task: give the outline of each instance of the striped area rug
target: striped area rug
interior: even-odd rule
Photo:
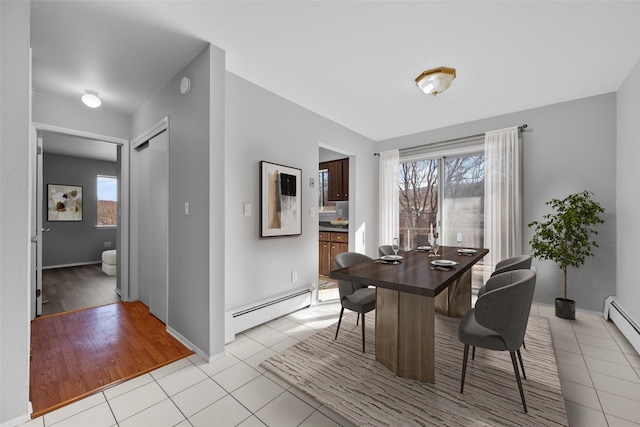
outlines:
[[[262,362],[262,366],[355,424],[362,426],[553,426],[566,426],[568,423],[547,318],[530,316],[525,342],[527,348],[521,350],[527,377],[523,385],[529,413],[524,414],[509,353],[477,349],[475,361],[469,360],[464,394],[459,393],[463,347],[457,338],[459,319],[436,315],[436,385],[397,377],[375,360],[374,345],[374,312],[367,315],[366,332],[366,354],[361,353],[361,328],[355,325],[355,314],[345,312],[338,338],[334,341],[336,323],[281,353]]]

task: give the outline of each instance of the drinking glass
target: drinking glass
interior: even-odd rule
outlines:
[[[438,243],[438,234],[437,232],[433,234],[433,238],[432,247],[433,255],[434,257],[438,257],[439,244]]]
[[[462,239],[462,235],[459,231],[457,234],[456,240],[458,244],[459,249],[461,246]]]
[[[397,256],[399,249],[399,239],[397,238],[393,238],[392,246],[392,250],[393,250],[395,256]]]
[[[430,254],[429,252],[429,257],[433,257],[434,255],[433,251],[435,240],[434,234],[433,233],[429,233],[428,236],[428,241],[431,247]]]

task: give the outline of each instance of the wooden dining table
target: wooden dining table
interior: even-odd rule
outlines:
[[[397,264],[387,263],[380,260],[375,260],[332,271],[330,277],[336,279],[376,286],[375,347],[375,359],[398,376],[435,384],[435,312],[454,317],[462,317],[471,306],[471,268],[490,251],[485,248],[470,248],[476,251],[470,254],[459,254],[457,247],[443,246],[436,257],[430,257],[428,252],[413,250],[402,253],[403,259]],[[444,260],[457,262],[452,268],[445,269],[433,268],[432,260]]]

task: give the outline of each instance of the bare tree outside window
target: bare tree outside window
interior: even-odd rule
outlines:
[[[431,224],[436,225],[438,206],[437,190],[438,186],[438,159],[415,161],[400,163],[399,189],[400,205],[400,246],[405,247],[415,247],[427,244],[428,229]]]
[[[444,163],[445,174],[443,190],[443,196],[440,201],[442,205],[442,223],[441,242],[445,245],[456,245],[456,237],[459,232],[462,237],[462,242],[465,246],[474,247],[484,247],[484,154],[463,157],[445,158]]]
[[[431,224],[435,228],[438,224],[439,210],[443,209],[440,243],[447,245],[454,244],[456,234],[460,232],[466,235],[468,245],[482,242],[484,191],[484,156],[480,154],[468,156],[401,162],[399,175],[400,219],[400,246],[412,248],[423,245],[428,245],[428,235]],[[438,164],[443,161],[444,176],[438,177]],[[443,195],[438,195],[439,179],[443,180]]]

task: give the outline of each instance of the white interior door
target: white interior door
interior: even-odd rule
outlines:
[[[140,301],[149,307],[150,312],[166,324],[167,320],[168,282],[168,173],[168,132],[163,131],[146,142],[137,146],[135,151],[135,171],[137,196],[138,264],[138,277]]]
[[[150,201],[149,205],[152,211],[149,223],[150,233],[150,244],[153,249],[152,255],[149,261],[150,271],[150,311],[157,317],[166,324],[168,311],[168,196],[169,192],[168,169],[168,132],[164,131],[150,140],[150,163],[149,186]]]

